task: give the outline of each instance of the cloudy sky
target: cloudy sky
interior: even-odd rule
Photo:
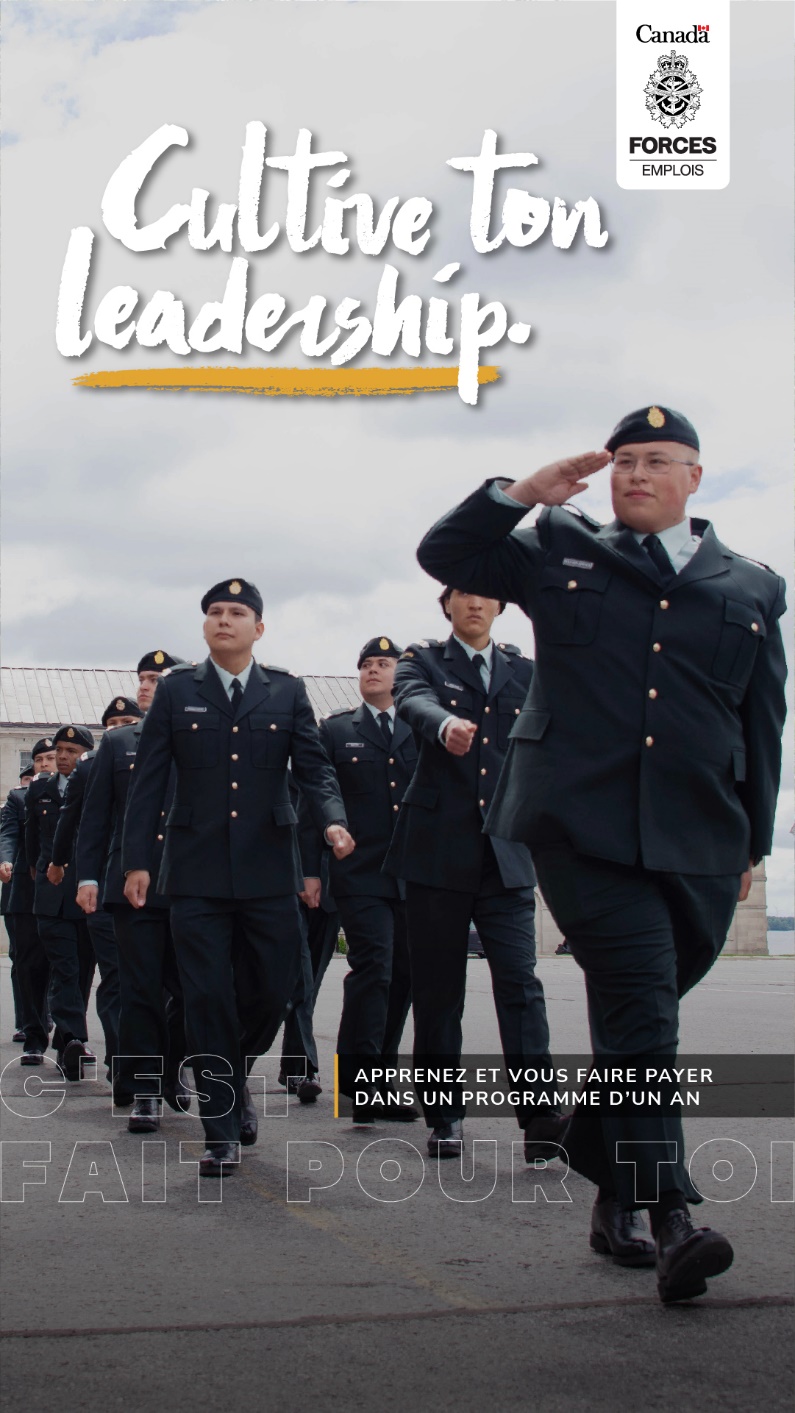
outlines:
[[[791,575],[791,335],[792,151],[791,5],[750,1],[732,6],[732,176],[725,192],[621,192],[614,175],[614,9],[611,3],[415,4],[144,3],[28,3],[5,5],[3,177],[4,661],[19,664],[123,666],[157,643],[189,657],[201,653],[199,598],[209,583],[232,574],[255,579],[266,597],[266,656],[306,673],[349,673],[362,640],[384,631],[399,640],[443,633],[431,584],[413,560],[416,543],[432,520],[490,474],[520,475],[557,456],[598,446],[623,411],[655,400],[685,410],[701,432],[705,477],[692,511],[712,519],[726,543]],[[59,356],[54,338],[58,285],[71,227],[89,225],[96,238],[84,327],[111,286],[129,283],[146,301],[158,288],[173,291],[193,318],[204,302],[222,298],[232,254],[192,251],[183,231],[161,252],[134,255],[103,230],[100,204],[105,185],[122,158],[165,122],[186,127],[191,144],[170,154],[143,189],[138,220],[152,220],[200,186],[216,202],[235,202],[246,123],[257,118],[268,126],[268,155],[293,151],[299,127],[311,128],[317,147],[344,150],[354,177],[346,189],[370,192],[378,207],[391,196],[424,195],[434,201],[433,240],[419,258],[388,247],[382,256],[293,254],[283,240],[249,260],[251,297],[276,290],[296,309],[312,294],[358,298],[370,313],[385,259],[401,270],[401,293],[458,297],[473,288],[534,327],[530,343],[483,354],[504,372],[471,409],[453,393],[386,399],[297,399],[74,389],[73,376],[101,369],[179,363],[168,350],[91,348],[79,361]],[[478,152],[485,128],[496,129],[502,150],[534,152],[539,165],[499,180],[548,198],[597,199],[610,238],[604,248],[555,249],[547,238],[528,248],[476,255],[468,236],[470,178],[446,166],[446,158]],[[791,911],[791,789],[784,794],[772,874],[772,910]],[[272,354],[194,355],[195,362],[305,364],[293,337]],[[266,176],[264,222],[284,219],[284,175]],[[511,608],[500,625],[506,637],[531,650],[528,620]],[[609,519],[608,487],[597,479],[581,503],[591,514]],[[433,285],[432,275],[451,260],[463,268],[448,286]]]

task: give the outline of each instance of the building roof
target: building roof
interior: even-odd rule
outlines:
[[[66,722],[100,727],[103,712],[114,695],[134,696],[138,685],[136,671],[123,668],[62,668],[5,666],[0,669],[0,726],[23,728],[54,728]],[[304,680],[313,709],[319,718],[340,707],[357,705],[360,700],[357,677],[305,676]]]

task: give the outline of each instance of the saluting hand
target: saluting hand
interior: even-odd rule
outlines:
[[[340,825],[333,825],[328,827],[326,832],[329,843],[332,845],[334,854],[337,859],[343,859],[351,854],[356,846],[354,840],[346,828]]]
[[[145,870],[134,870],[127,873],[124,889],[124,895],[134,908],[139,908],[145,906],[148,889],[150,885],[150,873]]]
[[[459,757],[466,755],[470,749],[473,740],[478,728],[474,723],[464,719],[460,719],[450,722],[444,732],[443,743],[446,749],[452,754]]]
[[[528,506],[539,504],[550,506],[560,505],[587,488],[588,482],[584,479],[606,466],[611,460],[610,452],[604,451],[595,451],[564,459],[546,465],[532,475],[504,489],[508,496]]]
[[[57,866],[52,863],[48,865],[46,876],[49,882],[56,886],[60,885],[63,880],[65,871],[63,867]]]
[[[97,909],[98,893],[98,886],[91,884],[85,884],[78,888],[76,899],[77,904],[87,915],[95,913]]]

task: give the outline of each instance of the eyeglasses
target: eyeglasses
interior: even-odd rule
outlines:
[[[673,464],[681,464],[689,466],[694,466],[698,464],[693,462],[666,456],[653,452],[650,456],[637,458],[627,456],[614,459],[610,463],[611,470],[614,474],[621,475],[632,474],[638,465],[651,475],[663,475],[668,473]]]

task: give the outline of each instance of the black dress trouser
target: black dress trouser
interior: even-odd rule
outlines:
[[[20,1011],[25,1037],[25,1048],[45,1052],[48,1045],[47,1013],[48,1009],[47,993],[50,965],[40,937],[37,920],[32,913],[18,913],[6,918],[7,923],[13,919],[14,931],[15,965],[20,1002]]]
[[[723,947],[737,901],[740,875],[698,876],[649,871],[577,854],[569,845],[533,850],[539,885],[552,914],[585,976],[593,1057],[673,1057],[678,1047],[678,1000],[708,972]],[[615,1191],[625,1207],[644,1207],[657,1199],[659,1166],[659,1192],[679,1190],[692,1200],[700,1200],[686,1173],[681,1118],[674,1114],[653,1114],[622,1106],[618,1109],[576,1107],[565,1143],[571,1167],[605,1189]]]
[[[310,909],[301,904],[301,912],[305,928],[306,949],[303,955],[302,979],[293,997],[293,1005],[285,1021],[283,1036],[281,1073],[286,1076],[312,1076],[318,1072],[319,1065],[313,1026],[313,1015],[318,994],[327,969],[336,947],[340,925],[340,920],[338,911],[328,912],[321,907]]]
[[[339,1088],[343,1094],[354,1097],[357,1060],[390,1060],[397,1056],[411,1000],[411,984],[406,932],[406,908],[400,899],[355,895],[340,897],[335,896],[346,939],[349,970],[343,982],[343,1006],[337,1042],[339,1061]]]
[[[508,1065],[533,1065],[549,1057],[549,1035],[543,986],[535,973],[534,888],[505,889],[490,842],[485,840],[483,869],[472,892],[460,892],[407,882],[407,920],[415,1033],[414,1060],[417,1067],[460,1063],[470,921],[475,923],[489,965],[503,1053]],[[441,1105],[422,1103],[426,1121],[431,1127],[464,1117],[463,1086],[444,1086],[444,1093],[452,1095],[452,1102]],[[519,1124],[527,1124],[540,1110],[524,1104],[515,1108]]]
[[[145,908],[138,910],[127,908],[114,909],[112,913],[118,956],[121,1009],[119,1023],[119,1062],[116,1083],[118,1089],[130,1095],[154,1095],[162,1092],[163,1082],[173,1083],[186,1052],[183,997],[172,939],[168,909]],[[157,1065],[150,1076],[144,1057],[162,1062],[159,1080]]]
[[[199,1097],[199,1108],[207,1142],[235,1142],[239,1139],[243,1090],[246,1080],[246,1056],[262,1053],[270,1046],[283,1020],[301,972],[301,924],[296,893],[271,897],[247,899],[172,897],[171,926],[184,999],[187,1046]]]

